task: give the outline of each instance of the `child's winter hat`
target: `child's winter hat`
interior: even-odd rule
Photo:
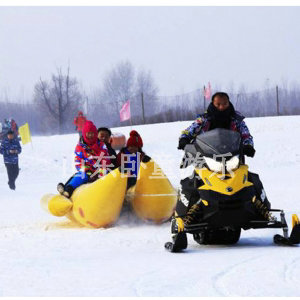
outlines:
[[[126,147],[127,145],[127,147],[131,146],[135,146],[139,148],[142,148],[143,146],[143,142],[141,137],[137,131],[133,130],[130,132],[130,136],[128,140],[127,141]]]
[[[88,145],[92,145],[96,143],[97,141],[97,129],[95,125],[90,121],[86,121],[83,127],[82,131],[82,135],[84,142],[88,144]],[[86,133],[89,132],[93,132],[94,134],[93,138],[89,139],[86,137]]]

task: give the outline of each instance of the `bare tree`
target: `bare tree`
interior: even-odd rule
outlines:
[[[153,102],[157,99],[158,89],[154,82],[154,80],[150,71],[146,71],[142,68],[137,75],[135,86],[134,91],[135,89],[135,100],[132,106],[135,114],[135,118],[138,123],[142,122],[145,123],[147,118],[152,114],[154,106],[161,105],[157,102],[159,101]]]
[[[101,98],[109,102],[122,102],[127,100],[131,98],[134,92],[134,69],[132,65],[129,61],[119,63],[109,71],[104,80],[103,87],[101,94]]]
[[[123,103],[128,100],[132,100],[134,93],[134,85],[135,81],[134,76],[134,68],[132,64],[128,61],[122,61],[115,65],[107,74],[104,79],[102,88],[100,91],[99,101],[98,105],[100,105],[99,112],[101,111],[103,116],[103,112],[109,110],[110,118],[110,124],[118,125],[120,124],[119,115],[119,111]],[[97,111],[98,116],[95,115],[94,118],[98,118],[102,119]]]
[[[153,100],[157,99],[158,89],[155,84],[151,72],[142,70],[135,77],[135,71],[131,62],[127,61],[121,61],[112,68],[107,74],[104,79],[103,85],[98,98],[102,104],[101,111],[104,111],[109,105],[110,113],[110,119],[115,125],[119,125],[119,112],[123,103],[130,99],[131,117],[132,115],[131,122],[136,123],[141,123],[144,119],[144,112],[148,110],[150,113],[150,109],[145,106],[154,106]]]
[[[77,79],[74,77],[70,77],[70,68],[68,67],[67,73],[65,76],[62,72],[61,69],[57,69],[57,74],[52,74],[50,83],[40,78],[39,82],[35,85],[34,96],[35,101],[38,103],[46,115],[51,116],[53,122],[57,124],[59,134],[63,133],[64,130],[68,129],[68,121],[70,124],[72,119],[78,110],[82,107],[83,103],[83,98],[82,94],[79,89],[79,85]]]
[[[157,98],[158,92],[158,87],[155,85],[154,80],[152,76],[151,71],[140,70],[137,76],[136,89],[136,94],[139,95],[143,94],[147,99],[149,101],[154,100]]]

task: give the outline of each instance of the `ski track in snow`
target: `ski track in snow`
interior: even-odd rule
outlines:
[[[231,264],[227,266],[213,277],[214,287],[219,296],[233,297],[238,296],[261,296],[267,288],[269,291],[269,296],[290,296],[298,294],[299,276],[298,265],[299,261],[299,257],[291,260],[290,255],[292,251],[286,251],[285,247],[280,247],[283,252],[289,252],[284,258],[280,255],[276,249],[276,246],[272,246],[269,251],[264,251],[264,253],[257,251],[259,254],[253,255],[246,259],[242,260],[235,264]],[[296,246],[291,249],[295,254],[298,250]]]
[[[285,269],[285,274],[284,278],[287,283],[290,283],[294,285],[300,285],[300,256],[299,256],[295,258],[288,264],[286,264]]]
[[[125,209],[116,224],[110,228],[93,230],[72,223],[65,218],[57,218],[48,214],[41,209],[39,201],[44,193],[56,193],[56,183],[66,181],[73,171],[72,160],[74,148],[78,138],[77,133],[63,136],[33,137],[33,147],[26,144],[20,157],[20,174],[17,180],[17,190],[13,192],[7,188],[6,168],[0,164],[0,204],[0,296],[258,296],[300,296],[300,256],[299,247],[280,247],[273,244],[273,235],[282,230],[256,230],[242,231],[241,238],[237,245],[229,246],[199,246],[190,234],[188,237],[189,247],[184,253],[170,253],[164,250],[164,243],[171,239],[169,222],[160,226],[144,223]],[[290,227],[292,213],[300,214],[299,194],[298,190],[300,173],[300,143],[298,137],[300,130],[300,116],[285,117],[255,118],[246,120],[254,139],[255,147],[257,151],[255,159],[246,159],[251,171],[259,174],[273,208],[281,208],[285,210],[287,221]],[[133,127],[143,135],[144,149],[159,164],[175,187],[179,186],[180,179],[190,174],[191,170],[178,170],[183,152],[176,150],[179,132],[192,122],[176,122]],[[130,128],[124,127],[112,130],[128,135]]]
[[[226,282],[228,278],[232,277],[231,274],[237,274],[239,269],[245,270],[247,266],[247,264],[252,263],[260,256],[256,255],[254,256],[249,258],[243,261],[238,262],[238,263],[227,266],[224,270],[214,276],[213,276],[212,280],[214,284],[214,288],[215,290],[218,294],[218,296],[229,297],[239,296],[240,295],[231,294]],[[231,282],[231,285],[234,285],[234,282]]]

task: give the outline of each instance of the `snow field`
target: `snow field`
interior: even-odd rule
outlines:
[[[239,243],[234,246],[199,246],[189,234],[189,247],[185,253],[172,254],[165,251],[163,245],[171,238],[169,222],[161,225],[145,224],[125,210],[115,226],[107,229],[87,229],[71,223],[65,218],[58,218],[50,215],[41,209],[39,201],[42,195],[49,192],[55,193],[57,183],[66,181],[73,171],[72,163],[73,151],[78,139],[77,133],[61,136],[33,137],[33,147],[26,144],[20,157],[20,175],[16,182],[16,192],[8,189],[6,170],[2,162],[0,168],[0,296],[300,296],[300,256],[299,247],[281,247],[273,245],[272,240],[274,234],[282,232],[278,230],[255,230],[243,231]],[[294,116],[245,119],[254,139],[256,154],[254,159],[246,159],[251,171],[259,174],[273,208],[284,208],[289,225],[291,225],[291,213],[300,213],[299,185],[300,165],[300,116]],[[145,152],[156,161],[167,175],[175,187],[179,186],[180,179],[190,174],[191,170],[179,170],[179,165],[183,152],[177,150],[178,136],[191,122],[176,122],[139,126],[133,126],[143,137]],[[121,132],[128,136],[131,127],[113,128],[113,132]]]

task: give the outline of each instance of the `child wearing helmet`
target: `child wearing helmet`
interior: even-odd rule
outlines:
[[[4,159],[4,163],[6,167],[8,176],[8,184],[10,189],[15,190],[16,186],[15,185],[16,178],[17,178],[19,173],[18,156],[20,154],[22,150],[19,141],[15,136],[13,131],[11,129],[7,132],[6,136],[7,135],[1,143],[0,146],[0,154],[2,154]]]

